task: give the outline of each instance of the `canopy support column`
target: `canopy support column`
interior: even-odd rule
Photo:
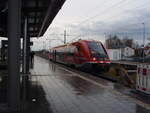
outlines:
[[[20,42],[21,32],[20,33],[21,26],[21,0],[8,0],[8,106],[11,112],[20,110],[20,55],[21,49],[20,45],[21,41]]]

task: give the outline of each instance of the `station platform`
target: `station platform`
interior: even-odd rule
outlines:
[[[129,96],[125,95],[114,89],[115,84],[109,81],[101,79],[101,78],[96,79],[96,77],[92,77],[81,73],[77,73],[65,68],[65,67],[59,65],[49,61],[40,57],[35,56],[33,69],[31,71],[32,77],[32,81],[42,88],[44,93],[41,94],[41,96],[38,96],[39,98],[45,96],[45,100],[46,101],[42,102],[42,106],[47,106],[42,113],[96,113],[150,113],[150,105],[149,105]],[[38,101],[38,97],[37,99],[33,99],[33,103],[34,102]],[[35,107],[36,110],[39,107]]]

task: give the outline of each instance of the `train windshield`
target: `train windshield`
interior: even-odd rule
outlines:
[[[107,55],[104,49],[101,44],[102,43],[96,42],[88,42],[88,46],[91,54],[93,58],[94,57],[102,57],[100,58],[105,57],[107,56]]]

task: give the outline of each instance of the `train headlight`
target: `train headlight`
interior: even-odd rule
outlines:
[[[96,61],[96,58],[94,56],[93,61]]]

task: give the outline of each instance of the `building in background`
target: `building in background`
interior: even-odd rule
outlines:
[[[121,49],[108,49],[108,53],[110,60],[121,60]]]
[[[106,48],[109,49],[117,49],[123,47],[123,44],[116,34],[115,36],[110,35],[108,39],[106,41]]]
[[[116,35],[112,36],[114,35],[109,35],[107,40],[106,38],[106,48],[108,49],[108,53],[111,60],[118,60],[125,59],[129,57],[135,56],[135,48],[138,47],[138,43],[137,45],[133,40],[128,38],[129,37],[123,37],[125,38],[121,39]]]
[[[139,44],[138,46],[138,43],[133,41],[133,39],[129,39],[128,37],[123,37],[123,39],[120,39],[117,35],[111,36],[113,35],[109,35],[105,42],[106,44],[106,48],[109,49],[116,49],[128,47],[133,48],[138,48]]]
[[[110,58],[110,60],[120,60],[125,59],[129,57],[131,57],[135,55],[135,49],[128,47],[123,47],[125,48],[113,49],[108,49],[108,54]]]
[[[125,48],[121,48],[121,53],[123,58],[128,57],[134,56],[135,54],[135,49],[134,49],[130,47],[123,47]]]
[[[150,55],[150,43],[148,43],[144,48],[144,54],[147,55],[145,56]]]

